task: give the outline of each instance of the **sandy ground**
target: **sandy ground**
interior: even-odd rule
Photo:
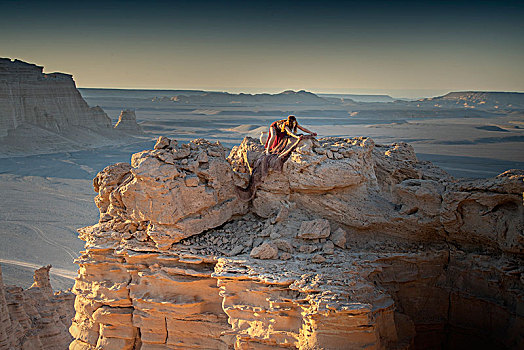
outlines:
[[[52,281],[55,288],[70,287],[72,274],[76,271],[73,262],[83,248],[83,243],[77,238],[76,227],[87,225],[97,219],[97,211],[93,201],[93,191],[89,189],[91,181],[83,179],[71,179],[3,174],[0,178],[0,192],[3,198],[0,202],[0,260],[2,265],[5,283],[11,283],[26,287],[30,285],[34,269],[51,263],[53,276],[63,277]],[[69,281],[62,281],[65,276],[69,277]]]
[[[73,262],[83,249],[84,243],[77,238],[77,228],[93,224],[98,220],[98,211],[93,200],[96,194],[92,187],[92,178],[107,165],[122,161],[129,162],[131,154],[140,150],[152,147],[153,142],[148,142],[118,147],[104,147],[84,151],[6,158],[0,159],[0,262],[5,283],[28,287],[32,284],[32,271],[41,266],[51,264],[51,283],[55,289],[67,289],[73,285],[77,267]]]
[[[138,121],[150,137],[127,145],[99,147],[72,152],[65,152],[15,157],[0,157],[0,262],[5,283],[27,287],[31,285],[33,270],[42,265],[52,264],[52,284],[57,290],[72,287],[77,267],[73,262],[83,248],[83,242],[77,238],[76,228],[96,223],[99,215],[93,201],[92,177],[106,166],[121,161],[128,162],[132,153],[153,147],[152,137],[163,135],[185,142],[197,138],[204,138],[214,141],[218,140],[225,146],[230,147],[240,142],[244,136],[259,137],[261,131],[266,131],[270,122],[294,113],[301,124],[318,133],[319,137],[330,136],[370,136],[378,143],[408,142],[413,145],[420,159],[432,161],[457,177],[490,177],[512,168],[524,169],[524,118],[514,116],[478,117],[412,118],[395,117],[389,120],[378,112],[377,117],[353,117],[345,110],[338,108],[320,110],[305,106],[244,106],[235,108],[228,106],[182,106],[167,102],[152,102],[155,92],[149,94],[103,96],[99,94],[85,96],[90,105],[100,105],[115,121],[123,108],[135,108]]]

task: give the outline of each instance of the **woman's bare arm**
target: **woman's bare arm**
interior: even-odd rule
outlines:
[[[299,139],[300,137],[294,134],[289,128],[289,127],[286,126],[285,129],[288,134],[293,137]]]
[[[305,128],[298,124],[297,123],[297,128],[298,128],[303,131],[307,133],[312,134],[314,136],[316,136],[316,133],[312,132],[309,130]]]

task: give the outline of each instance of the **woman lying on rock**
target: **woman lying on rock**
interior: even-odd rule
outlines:
[[[294,115],[291,115],[286,119],[276,121],[271,124],[268,138],[265,144],[266,154],[275,153],[279,153],[286,147],[288,139],[292,137],[298,140],[302,139],[302,135],[297,135],[297,129],[299,129],[314,136],[318,135],[312,132],[305,128],[299,125]]]

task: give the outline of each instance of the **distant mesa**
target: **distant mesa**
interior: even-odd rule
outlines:
[[[7,131],[15,129],[22,124],[27,123],[57,132],[72,126],[82,126],[98,128],[111,128],[111,119],[99,108],[90,108],[82,98],[76,87],[71,75],[60,73],[43,74],[43,67],[17,60],[13,60],[6,58],[0,58],[0,136],[7,136]]]
[[[342,100],[345,102],[352,101],[356,102],[375,103],[379,103],[394,102],[395,100],[394,98],[388,95],[373,95],[367,94],[369,95],[353,94],[324,94],[318,94],[318,96],[325,98]]]
[[[442,96],[431,98],[422,99],[417,102],[428,103],[442,107],[454,107],[458,106],[468,108],[495,109],[508,110],[519,110],[524,109],[524,93],[514,92],[497,92],[475,91],[466,91],[462,92],[451,92]]]
[[[0,148],[4,154],[37,153],[79,149],[94,145],[121,143],[126,133],[122,133],[116,130],[124,130],[128,132],[133,128],[133,120],[129,119],[123,122],[123,126],[113,129],[111,120],[100,107],[90,107],[80,94],[71,75],[62,73],[43,73],[43,67],[17,60],[6,58],[0,58]]]
[[[114,128],[121,131],[131,134],[143,134],[144,132],[140,125],[137,124],[135,112],[134,110],[126,109],[122,110],[117,123]]]

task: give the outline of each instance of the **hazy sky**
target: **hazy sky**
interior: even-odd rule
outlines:
[[[0,57],[17,58],[44,66],[46,72],[59,71],[73,74],[79,87],[223,89],[233,91],[257,92],[263,90],[273,92],[289,89],[331,92],[382,91],[398,95],[418,94],[412,90],[430,91],[465,90],[499,90],[524,91],[524,1],[344,1],[289,1],[265,2],[231,1],[37,1],[0,0]]]

